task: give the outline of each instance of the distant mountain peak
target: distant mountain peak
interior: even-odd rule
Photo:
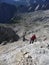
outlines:
[[[9,21],[13,16],[16,11],[16,6],[9,4],[5,3],[1,3],[0,6],[0,23],[5,23],[9,22]]]

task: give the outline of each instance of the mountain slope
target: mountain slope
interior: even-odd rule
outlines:
[[[18,9],[19,12],[24,12],[22,11],[27,12],[32,12],[30,11],[34,12],[32,11],[43,10],[48,10],[49,8],[49,1],[47,0],[28,0],[30,1],[26,0],[22,0],[14,2],[16,6],[18,5],[19,6]],[[38,5],[38,9],[37,7]],[[21,8],[21,6],[22,6],[22,7]]]
[[[25,13],[18,15],[21,16],[21,20],[19,20],[20,22],[20,24],[14,23],[16,24],[10,25],[3,24],[5,25],[3,26],[7,26],[8,28],[8,26],[12,28],[16,31],[18,32],[16,32],[19,36],[20,34],[20,39],[16,42],[12,43],[8,43],[5,45],[0,45],[0,65],[28,65],[26,64],[31,65],[49,65],[49,10],[45,11],[39,11],[27,13],[23,14]],[[30,44],[30,39],[33,34],[35,34],[37,38],[37,40],[32,44]],[[26,36],[24,37],[28,40],[24,41],[22,40],[23,38],[22,37],[24,32],[26,32]]]
[[[17,8],[17,12],[23,13],[26,12],[31,12],[39,10],[48,10],[49,8],[49,1],[47,0],[2,0],[2,2],[3,2],[15,5]],[[37,9],[37,7],[38,7],[38,8]]]

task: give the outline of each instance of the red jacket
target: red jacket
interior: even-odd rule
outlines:
[[[33,35],[31,38],[31,40],[35,41],[34,40],[36,39],[36,35]]]

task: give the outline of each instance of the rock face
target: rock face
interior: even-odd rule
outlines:
[[[11,28],[7,28],[7,27],[0,26],[0,44],[5,41],[10,42],[8,41],[15,42],[13,41],[18,41],[19,37]]]

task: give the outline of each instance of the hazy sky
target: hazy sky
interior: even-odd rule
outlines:
[[[1,0],[4,1],[20,1],[18,0]]]
[[[18,0],[13,0],[16,1],[20,1]]]
[[[0,0],[0,1],[6,1],[7,3],[8,1],[19,1],[19,0]],[[26,1],[29,1],[29,0],[26,0]],[[37,0],[34,0],[34,1],[37,1]],[[45,0],[43,0],[44,2]],[[21,0],[20,0],[21,1]],[[23,0],[22,1],[23,1]],[[25,0],[24,0],[25,1]]]

